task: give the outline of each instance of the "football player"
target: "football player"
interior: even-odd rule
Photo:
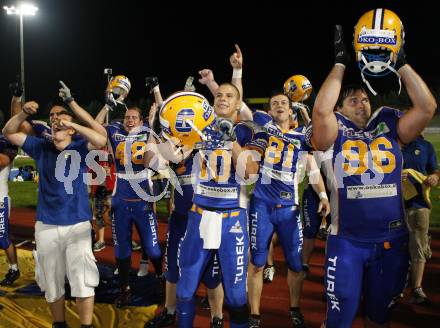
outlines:
[[[342,328],[351,327],[359,305],[362,293],[365,306],[365,327],[386,327],[389,316],[389,309],[394,297],[401,292],[405,284],[408,267],[408,233],[405,220],[401,187],[402,156],[399,143],[408,143],[416,138],[432,118],[437,105],[427,85],[406,61],[403,49],[403,26],[398,16],[388,9],[375,9],[362,16],[355,28],[355,49],[361,49],[358,58],[376,51],[387,55],[395,69],[401,77],[413,105],[405,114],[395,109],[384,106],[372,113],[369,96],[361,86],[341,87],[349,56],[344,44],[341,25],[335,27],[335,64],[318,93],[312,114],[312,125],[307,134],[313,146],[319,150],[330,150],[332,156],[323,163],[331,198],[331,222],[327,245],[325,269],[326,275],[327,311],[324,326]]]

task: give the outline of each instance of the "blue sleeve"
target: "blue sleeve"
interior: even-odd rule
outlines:
[[[43,152],[42,151],[45,140],[43,139],[27,135],[24,143],[22,147],[22,148],[25,152],[27,154],[35,160],[39,159]]]
[[[246,146],[256,149],[260,152],[264,152],[267,146],[267,132],[259,132],[255,133],[252,128],[247,125],[243,123],[239,123],[236,127],[236,131],[237,141],[242,147]]]
[[[427,170],[428,174],[432,174],[434,171],[438,169],[438,165],[435,151],[433,145],[429,142],[427,142],[428,152],[428,158],[426,172]]]

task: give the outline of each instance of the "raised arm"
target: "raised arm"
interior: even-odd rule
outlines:
[[[396,65],[398,67],[398,71],[405,86],[413,106],[399,119],[397,130],[399,138],[402,142],[406,144],[414,140],[422,132],[434,115],[437,105],[435,99],[426,84],[419,75],[415,72],[411,66],[406,63],[405,52],[402,45],[402,47],[399,52]]]
[[[22,110],[12,117],[5,125],[2,132],[9,141],[13,144],[20,147],[23,145],[26,139],[26,134],[22,132],[19,132],[22,124],[27,118],[28,116],[36,113],[39,107],[37,103],[33,101],[31,101],[24,104]]]
[[[75,101],[71,94],[70,90],[63,81],[59,81],[61,87],[59,90],[59,95],[62,99],[69,107],[80,121],[84,122],[86,124],[92,129],[102,135],[106,136],[107,134],[105,129],[100,122],[97,121]]]
[[[16,81],[9,84],[9,88],[11,92],[12,96],[10,109],[11,113],[11,117],[15,115],[20,112],[21,112],[23,103],[22,95],[23,93],[23,87],[21,82],[20,75],[17,75],[17,79]],[[35,133],[31,124],[25,120],[23,122],[20,127],[20,132],[22,132],[26,134],[32,135]]]
[[[235,44],[235,46],[236,52],[235,52],[231,55],[229,59],[231,65],[233,69],[233,73],[232,77],[231,82],[234,86],[236,86],[240,93],[240,98],[242,101],[243,97],[242,72],[243,66],[243,56],[238,44]]]
[[[201,77],[198,81],[200,84],[205,85],[207,86],[213,96],[215,96],[215,94],[219,86],[217,82],[216,82],[214,78],[213,71],[209,69],[202,69],[199,73]]]
[[[337,102],[341,90],[343,77],[348,59],[348,55],[343,40],[342,27],[336,24],[335,31],[334,47],[335,53],[335,64],[318,92],[314,105],[312,113],[312,120],[313,132],[312,141],[315,147],[319,150],[327,150],[333,144],[336,139],[338,131],[338,127],[336,117],[334,113],[334,108]]]
[[[107,141],[107,134],[105,131],[105,136],[92,129],[67,120],[61,120],[54,125],[59,124],[60,127],[67,128],[71,128],[73,129],[88,141],[88,150],[97,149],[101,149],[106,145]]]
[[[149,89],[150,94],[153,93],[154,98],[157,105],[160,106],[161,106],[163,102],[163,98],[160,91],[158,79],[157,77],[147,77],[146,80],[146,85],[147,89]]]

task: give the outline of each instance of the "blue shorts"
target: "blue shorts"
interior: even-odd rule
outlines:
[[[362,293],[365,306],[365,315],[375,323],[384,324],[388,321],[389,313],[389,307],[395,297],[401,293],[405,287],[409,264],[408,235],[383,243],[360,242],[333,235],[329,235],[327,243],[325,271],[325,282],[327,298],[327,309],[326,328],[346,328],[351,327],[359,306]]]
[[[9,203],[9,197],[4,197],[0,202],[0,249],[5,249],[5,250],[9,247],[10,243],[9,236],[9,216],[10,212]]]
[[[318,211],[319,205],[320,200],[318,196],[314,191],[310,185],[303,191],[302,201],[302,205],[301,209],[304,223],[303,229],[303,233],[304,237],[308,239],[315,239],[318,232],[321,224],[322,218],[317,211]]]
[[[251,262],[257,267],[263,267],[266,263],[269,248],[273,233],[276,231],[285,256],[288,268],[296,273],[302,271],[302,250],[303,240],[301,219],[299,210],[297,206],[278,206],[267,202],[259,198],[252,197],[250,204],[249,226],[250,230],[251,258]]]
[[[180,275],[177,285],[177,299],[192,299],[204,274],[206,269],[216,253],[218,254],[225,295],[225,303],[229,306],[236,307],[245,306],[247,303],[246,284],[248,255],[248,246],[247,219],[246,210],[241,208],[224,210],[216,210],[223,213],[221,242],[219,250],[203,249],[203,240],[200,236],[199,227],[202,215],[202,208],[196,207],[189,212],[188,218],[187,231],[180,245],[178,260],[180,271]]]
[[[164,274],[167,281],[176,284],[179,278],[179,269],[177,263],[178,261],[177,256],[180,243],[185,234],[188,220],[188,215],[181,214],[176,212],[173,212],[170,217],[168,223],[168,229],[166,250],[165,257],[165,272]],[[202,278],[203,283],[210,289],[216,288],[221,282],[220,266],[218,260],[217,254],[215,254],[213,258],[209,263]]]
[[[123,259],[131,256],[132,225],[135,224],[141,241],[144,252],[152,259],[160,258],[161,253],[158,236],[157,220],[152,208],[151,204],[142,200],[138,201],[127,201],[116,196],[111,199],[112,217],[112,232],[115,251],[115,255],[117,259]]]

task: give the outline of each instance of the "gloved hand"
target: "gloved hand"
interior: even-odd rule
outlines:
[[[113,94],[110,92],[106,92],[105,95],[105,103],[111,111],[115,110],[118,104],[114,98]]]
[[[226,141],[235,141],[236,139],[234,124],[231,120],[223,118],[217,118],[216,121],[216,126],[219,132],[222,139]]]
[[[59,90],[59,95],[66,104],[70,104],[74,99],[71,94],[71,92],[70,90],[63,81],[59,81],[60,85],[62,86]]]
[[[146,86],[149,91],[150,95],[153,91],[154,87],[158,86],[159,84],[158,78],[154,76],[150,76],[152,77],[146,77],[145,82],[146,80]]]
[[[406,58],[406,54],[404,49],[404,45],[402,44],[400,49],[397,55],[397,57],[395,67],[396,71],[397,71],[403,66],[407,64]]]
[[[226,149],[226,145],[227,143],[228,142],[223,139],[223,133],[219,131],[218,127],[215,124],[209,127],[208,127],[204,130],[205,134],[205,140],[204,140],[199,148],[205,150]]]
[[[17,75],[16,80],[16,81],[9,84],[9,88],[13,96],[19,98],[17,97],[21,97],[23,93],[23,86],[21,80],[20,75]]]
[[[335,60],[335,64],[338,63],[342,64],[346,67],[350,60],[343,38],[343,30],[341,25],[335,25],[334,38],[334,46]]]

